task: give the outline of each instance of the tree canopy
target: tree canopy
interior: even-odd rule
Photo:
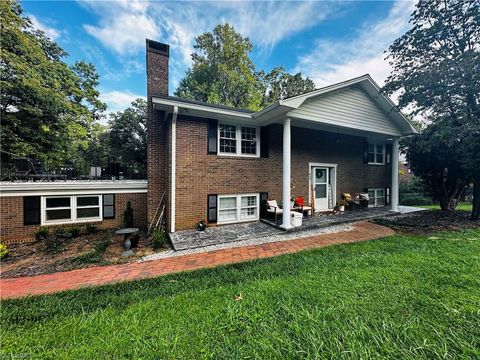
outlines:
[[[435,193],[453,194],[457,183],[474,183],[474,203],[472,217],[479,218],[480,194],[480,165],[478,151],[480,144],[480,22],[479,2],[462,0],[420,0],[411,17],[412,28],[390,46],[388,58],[393,70],[386,82],[384,89],[388,94],[399,90],[399,106],[413,108],[412,114],[421,115],[428,125],[422,135],[413,140],[407,140],[404,144],[407,157],[423,178],[427,179],[436,171],[438,165],[444,166],[443,172],[438,173],[437,185],[432,184]],[[445,198],[441,199],[442,209],[448,210],[455,207],[454,197],[449,200]],[[456,181],[451,180],[455,173]],[[441,187],[449,189],[442,192]],[[442,164],[442,158],[448,162]],[[430,161],[425,161],[426,154]]]
[[[63,60],[68,54],[41,31],[33,28],[29,19],[23,16],[19,3],[15,1],[1,1],[0,8],[2,22],[0,33],[2,44],[0,52],[0,84],[1,88],[0,103],[2,118],[1,142],[3,151],[20,155],[33,157],[48,162],[63,162],[68,160],[81,149],[87,146],[87,135],[93,123],[100,118],[106,106],[98,99],[99,93],[97,89],[99,78],[93,65],[80,61],[69,67]]]
[[[256,71],[255,66],[249,55],[254,46],[249,39],[236,32],[230,24],[219,24],[212,31],[200,35],[196,38],[194,47],[195,51],[192,55],[192,67],[186,73],[175,92],[176,96],[218,104],[254,110],[258,110],[280,99],[304,93],[315,89],[312,79],[302,77],[301,72],[294,75],[288,74],[283,67],[276,67],[270,72]]]

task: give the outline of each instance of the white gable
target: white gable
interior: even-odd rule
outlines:
[[[297,109],[291,110],[288,114],[289,117],[319,122],[330,125],[398,136],[403,132],[396,126],[394,121],[372,100],[364,90],[357,87],[348,87],[341,90],[316,96],[306,100]]]

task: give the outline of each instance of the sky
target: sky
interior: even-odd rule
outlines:
[[[214,28],[219,23],[231,23],[238,32],[250,39],[254,46],[251,56],[257,69],[268,71],[278,65],[293,73],[300,72],[313,80],[318,88],[368,73],[382,86],[390,71],[385,52],[392,42],[410,28],[409,21],[415,2],[407,0],[377,1],[295,1],[285,2],[263,1],[256,2],[234,1],[213,2],[209,1],[188,2],[184,1],[171,2],[127,0],[111,1],[79,1],[21,1],[25,15],[29,17],[35,27],[42,30],[68,52],[67,63],[83,60],[94,64],[100,76],[100,97],[107,105],[107,112],[124,110],[135,98],[146,96],[145,43],[146,38],[170,44],[169,91],[171,96],[191,63],[191,57],[195,37]]]

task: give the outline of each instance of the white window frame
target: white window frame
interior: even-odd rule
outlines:
[[[102,221],[103,217],[103,200],[101,194],[88,194],[83,195],[64,195],[42,196],[41,199],[41,225],[50,225],[82,223],[89,222]],[[54,210],[54,209],[58,210],[67,209],[71,209],[71,219],[47,220],[46,214],[48,210]],[[47,209],[46,204],[47,198],[70,198],[70,207],[66,207],[52,208]],[[99,217],[79,218],[77,216],[77,209],[88,208],[99,208]],[[77,199],[82,197],[98,197],[98,205],[93,206],[91,205],[87,206],[83,206],[77,207]]]
[[[384,188],[369,188],[368,191],[369,197],[371,200],[370,193],[370,192],[374,191],[374,198],[373,196],[374,202],[374,204],[368,204],[368,207],[385,207],[386,198],[387,196],[386,192]],[[377,201],[378,197],[377,196],[377,192],[379,191],[383,191],[383,202],[382,204],[378,204]]]
[[[217,129],[217,154],[223,156],[248,157],[252,158],[256,158],[260,157],[260,127],[254,126],[254,125],[235,123],[223,122],[219,122]],[[220,152],[220,126],[222,125],[235,126],[236,132],[236,138],[235,136],[236,144],[236,153]],[[242,138],[241,137],[241,131],[242,127],[249,128],[254,128],[256,132],[256,154],[242,154],[241,151]]]
[[[225,224],[246,222],[257,221],[259,220],[259,193],[248,193],[244,194],[239,194],[217,195],[217,224]],[[221,210],[233,210],[233,208],[229,209],[220,209],[220,199],[225,198],[232,198],[232,197],[236,198],[236,220],[228,221],[220,221],[220,214]],[[256,197],[256,206],[246,206],[242,207],[241,202],[242,197]],[[241,210],[248,208],[255,208],[256,212],[255,216],[251,216],[247,218],[242,218],[241,214]]]
[[[385,165],[386,163],[386,145],[385,143],[375,142],[368,142],[369,146],[372,145],[374,146],[374,161],[372,162],[368,162],[369,165]],[[382,146],[382,157],[383,161],[381,162],[377,162],[377,146],[380,145]],[[368,156],[370,153],[371,152],[368,152]]]

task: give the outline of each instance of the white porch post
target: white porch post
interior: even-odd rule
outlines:
[[[392,157],[391,161],[392,167],[391,195],[391,211],[398,211],[399,199],[399,137],[393,138],[392,151]]]
[[[178,111],[178,107],[174,106],[172,117],[172,122],[171,135],[172,139],[171,146],[171,215],[170,232],[173,233],[175,232],[176,203],[176,128]]]
[[[282,195],[283,207],[282,228],[286,230],[292,228],[290,216],[290,201],[291,193],[290,195],[291,167],[291,126],[290,128],[291,121],[289,117],[284,120],[283,143],[283,191]]]

